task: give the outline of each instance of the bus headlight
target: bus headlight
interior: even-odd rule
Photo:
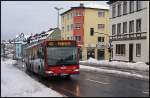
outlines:
[[[79,71],[79,69],[75,69],[74,71]]]
[[[46,73],[50,74],[54,73],[51,71],[46,71]]]

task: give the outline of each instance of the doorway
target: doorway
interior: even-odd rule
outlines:
[[[133,60],[133,44],[129,44],[129,62],[132,62]]]
[[[89,57],[95,58],[95,53],[94,48],[88,48],[87,51],[87,59],[91,58]]]
[[[97,54],[98,58],[97,56],[98,60],[104,60],[104,50],[98,49],[98,56]]]

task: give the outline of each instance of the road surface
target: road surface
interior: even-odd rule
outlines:
[[[39,77],[37,74],[35,74],[28,72],[26,73],[36,80],[40,82],[50,88],[59,92],[64,95],[71,97],[78,97],[76,96],[83,97],[149,97],[149,81],[147,81],[135,79],[128,77],[119,77],[98,72],[84,71],[80,70],[80,75],[72,75],[71,78],[57,77],[47,78],[47,79]],[[22,68],[24,67],[20,67],[20,69]]]

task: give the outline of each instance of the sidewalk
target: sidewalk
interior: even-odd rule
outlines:
[[[39,82],[35,80],[31,77],[30,76],[14,67],[14,64],[17,63],[15,60],[9,59],[2,60],[2,57],[1,60],[1,96],[4,97],[12,97],[10,96],[15,97],[62,97],[64,96],[59,93],[55,91],[50,88],[47,87]]]
[[[107,60],[99,60],[99,61],[93,58],[91,58],[85,61],[80,61],[80,65],[90,66],[93,67],[102,69],[113,70],[125,72],[128,72],[134,74],[138,74],[149,77],[149,65],[146,65],[146,64],[142,62],[132,63],[119,62],[115,61],[110,62]]]

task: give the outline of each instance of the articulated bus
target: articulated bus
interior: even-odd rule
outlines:
[[[68,77],[73,74],[79,74],[79,58],[77,42],[72,40],[59,40],[55,41],[45,41],[37,43],[32,45],[28,45],[25,50],[26,54],[25,60],[26,68],[29,71],[31,71],[39,74],[45,77],[50,76],[64,76],[64,75]]]

